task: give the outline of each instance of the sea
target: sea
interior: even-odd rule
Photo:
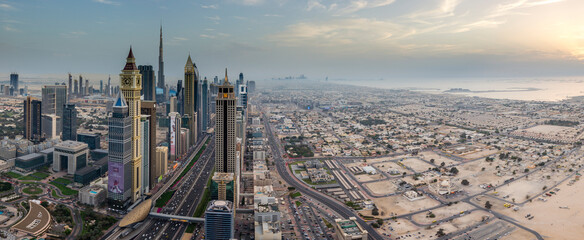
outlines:
[[[376,80],[329,80],[330,82],[353,85],[390,89],[402,89],[432,93],[444,93],[500,99],[507,99],[531,101],[559,101],[578,96],[584,96],[584,77],[557,77],[553,78],[481,78],[449,79],[438,79],[398,80],[386,80],[382,79]]]

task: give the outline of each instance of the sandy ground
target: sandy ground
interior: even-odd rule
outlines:
[[[548,201],[546,202],[535,200],[531,203],[528,203],[518,211],[516,213],[508,208],[501,212],[515,219],[521,224],[541,234],[546,239],[581,239],[584,234],[584,206],[581,201],[584,197],[584,181],[582,179],[569,187],[566,182],[559,185],[560,191],[551,197],[547,197]],[[535,217],[531,221],[524,217],[529,213]],[[570,209],[561,209],[558,207],[567,207]],[[514,234],[508,239],[520,239],[518,238],[513,238]]]
[[[376,180],[383,179],[385,178],[384,175],[377,173],[379,174],[370,175],[365,173],[365,174],[354,175],[359,182],[364,182]]]
[[[430,168],[434,168],[434,166],[423,161],[418,158],[414,158],[416,157],[412,158],[407,158],[402,161],[401,162],[406,166],[412,169],[417,172],[422,172],[427,170]]]
[[[435,159],[435,164],[440,165],[442,161],[443,162],[444,162],[446,166],[458,163],[459,162],[450,159],[446,157],[439,155],[432,151],[426,151],[418,154],[418,156],[424,159],[425,160],[430,161],[431,159]]]
[[[550,134],[556,134],[562,132],[568,132],[575,131],[575,129],[576,128],[551,125],[539,125],[527,129],[523,129],[526,130],[524,131],[536,133],[549,135]]]
[[[381,171],[387,172],[391,170],[396,170],[400,172],[401,173],[406,172],[406,174],[413,174],[413,172],[401,166],[394,162],[383,162],[385,163],[380,163],[374,164],[375,167]],[[398,175],[393,175],[396,176],[400,176]]]
[[[459,202],[461,203],[450,205],[452,206],[447,206],[440,208],[432,210],[432,213],[437,217],[433,218],[427,218],[427,212],[422,213],[412,216],[412,219],[416,222],[420,224],[429,224],[433,222],[435,220],[440,220],[444,218],[450,217],[457,214],[460,214],[461,211],[467,211],[474,208],[472,205],[465,203]]]
[[[383,195],[391,193],[397,191],[397,186],[390,181],[391,180],[387,180],[385,181],[376,182],[372,183],[368,183],[364,184],[371,192],[377,195]]]
[[[377,198],[372,198],[373,202],[375,203],[379,210],[383,215],[378,216],[384,218],[391,217],[391,213],[399,215],[408,213],[428,208],[439,205],[439,202],[433,199],[427,197],[423,199],[411,202],[404,197],[400,195],[387,197]]]
[[[490,155],[495,154],[499,152],[499,150],[495,149],[484,149],[484,148],[481,150],[476,152],[460,155],[459,156],[469,160],[474,159],[486,157]]]

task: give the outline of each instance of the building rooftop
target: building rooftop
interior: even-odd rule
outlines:
[[[85,148],[88,148],[88,146],[86,143],[68,140],[54,146],[57,149],[74,150],[81,150]]]
[[[32,160],[39,157],[44,157],[44,155],[37,153],[34,153],[26,155],[18,157],[17,158],[17,159],[26,161],[28,160]]]

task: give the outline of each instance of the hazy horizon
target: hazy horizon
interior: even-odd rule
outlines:
[[[311,79],[402,79],[431,78],[584,76],[582,61],[584,57],[584,30],[581,26],[584,18],[578,11],[584,8],[584,2],[573,0],[506,0],[482,2],[456,0],[414,1],[392,0],[315,0],[297,1],[277,0],[167,1],[122,1],[108,0],[66,1],[57,3],[42,1],[16,1],[0,0],[0,73],[18,72],[23,76],[30,74],[85,74],[117,75],[123,66],[129,46],[133,46],[137,64],[158,66],[159,26],[163,24],[165,73],[167,79],[172,82],[181,79],[185,62],[190,52],[203,77],[220,76],[226,66],[233,75],[243,72],[250,79],[266,79],[304,74]],[[9,78],[3,73],[0,80]]]

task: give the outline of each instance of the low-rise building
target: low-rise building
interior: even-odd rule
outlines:
[[[334,224],[336,235],[335,233],[336,240],[367,240],[368,232],[361,227],[356,221],[356,217],[351,217],[348,219],[335,219],[335,224]]]
[[[94,206],[98,206],[105,201],[106,197],[107,197],[107,193],[104,188],[101,187],[97,185],[90,185],[80,189],[80,190],[78,194],[79,199],[82,204],[86,204]]]

